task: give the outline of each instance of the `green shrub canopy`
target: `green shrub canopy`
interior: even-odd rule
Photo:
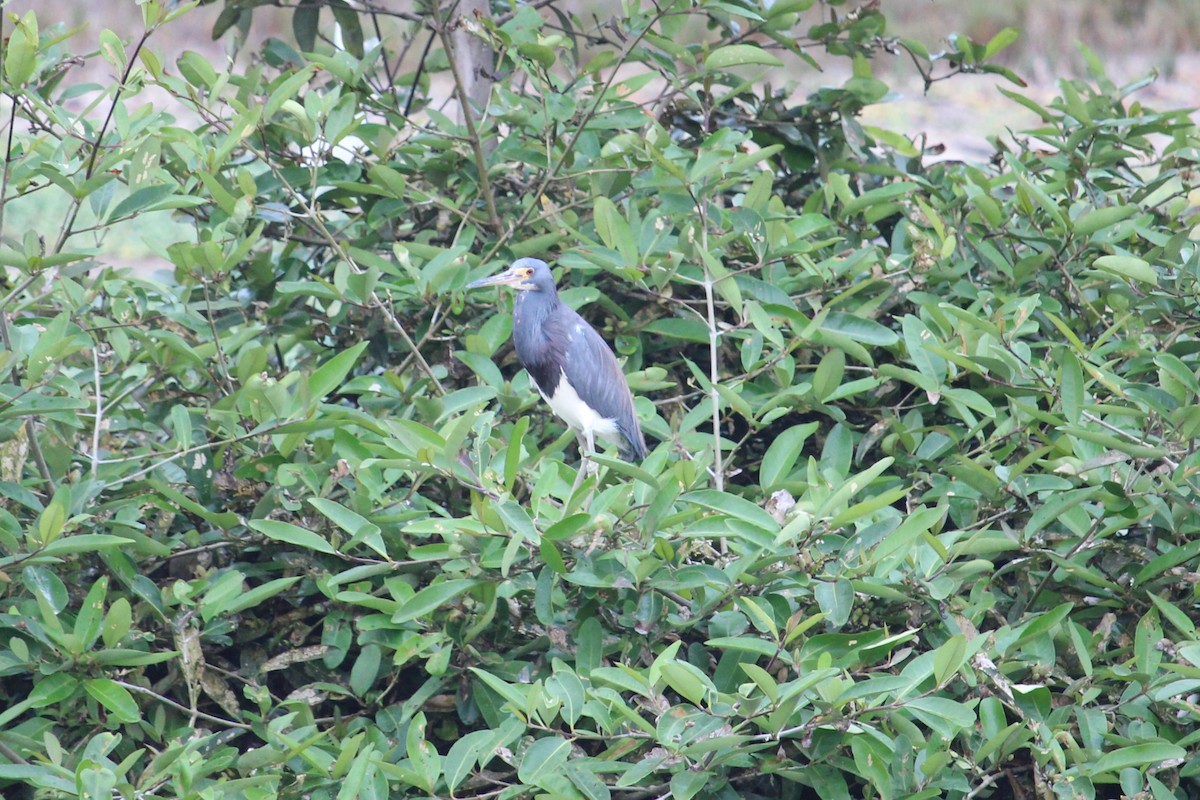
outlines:
[[[1192,798],[1199,789],[1200,649],[1197,638],[1200,220],[1195,186],[1200,134],[1186,111],[1153,111],[1107,79],[1093,55],[1089,80],[1064,80],[1047,106],[1004,88],[1002,102],[1034,112],[1037,126],[1004,139],[988,165],[933,163],[914,141],[858,119],[889,92],[872,61],[903,52],[931,83],[959,72],[1017,77],[992,60],[1016,32],[930,54],[919,42],[889,36],[879,10],[800,0],[633,3],[612,20],[526,5],[477,14],[433,6],[410,15],[304,3],[294,9],[295,46],[273,38],[229,69],[190,51],[168,64],[153,49],[161,28],[189,25],[189,9],[147,1],[139,40],[101,33],[98,53],[115,79],[95,86],[76,83],[68,31],[31,12],[3,20],[4,161],[0,210],[0,792],[86,798],[714,798]],[[623,362],[652,451],[641,466],[610,459],[576,492],[574,438],[546,412],[511,352],[509,298],[463,293],[464,284],[525,255],[553,261],[562,297],[601,331]],[[785,78],[816,63],[848,62],[848,79],[800,99]],[[123,250],[146,241],[173,273],[129,269]],[[255,3],[228,3],[216,24],[244,35]]]

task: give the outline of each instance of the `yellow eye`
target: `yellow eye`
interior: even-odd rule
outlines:
[[[521,273],[524,277],[528,277],[532,275],[533,270],[529,268],[522,268]]]

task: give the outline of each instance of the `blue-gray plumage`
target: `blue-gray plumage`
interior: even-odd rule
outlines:
[[[496,285],[509,285],[518,290],[514,304],[513,337],[518,360],[531,376],[539,392],[559,417],[581,437],[585,459],[595,450],[595,436],[616,442],[625,460],[641,461],[646,455],[645,443],[633,406],[633,397],[613,351],[592,326],[559,299],[549,266],[539,259],[521,258],[503,273],[468,284],[467,289]]]

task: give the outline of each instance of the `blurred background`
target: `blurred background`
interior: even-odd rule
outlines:
[[[1200,3],[1195,0],[866,0],[878,3],[890,22],[892,34],[917,39],[933,51],[943,48],[946,36],[956,33],[984,42],[1006,27],[1017,27],[1022,34],[1000,59],[1029,83],[1028,93],[1042,103],[1055,96],[1057,78],[1083,76],[1085,66],[1075,43],[1082,43],[1100,55],[1114,83],[1128,83],[1155,69],[1160,77],[1137,96],[1144,104],[1161,109],[1200,106]],[[947,146],[947,156],[984,159],[992,152],[987,137],[1032,123],[1032,119],[1012,118],[1012,104],[998,104],[995,76],[963,76],[934,84],[928,92],[906,55],[883,56],[874,63],[877,73],[893,87],[894,98],[869,110],[867,121],[914,136],[924,133]],[[8,0],[5,9],[20,12],[35,8],[43,25],[56,21],[81,30],[71,41],[76,53],[93,50],[100,30],[109,27],[128,40],[141,32],[141,14],[134,0]],[[219,63],[233,50],[228,36],[221,42],[212,41],[211,30],[226,2],[217,0],[190,12],[184,25],[173,25],[155,37],[153,46],[169,64],[183,50],[197,50]],[[247,39],[251,46],[272,35],[290,40],[291,9],[257,7]],[[839,83],[845,76],[803,69],[785,79],[797,81],[797,92],[807,93],[821,85]],[[604,3],[564,0],[563,8],[579,7],[603,19],[602,7],[620,13],[621,4],[615,0]],[[409,11],[416,3],[383,0],[378,4],[390,10]],[[857,4],[852,2],[831,8],[839,14],[851,13]],[[815,23],[822,11],[820,2],[804,16]]]
[[[891,34],[915,38],[931,50],[942,49],[946,36],[957,33],[984,42],[1005,28],[1019,28],[1022,34],[1001,58],[1029,84],[1027,92],[1041,103],[1054,98],[1056,78],[1084,75],[1084,63],[1075,42],[1081,42],[1101,56],[1112,80],[1120,86],[1157,69],[1160,77],[1138,96],[1143,103],[1156,108],[1200,107],[1200,3],[1193,0],[876,0],[889,20]],[[893,100],[871,109],[867,121],[913,136],[926,133],[931,141],[947,144],[947,157],[987,158],[992,150],[986,139],[1009,128],[1030,124],[1032,119],[1013,119],[1010,103],[1000,117],[995,101],[997,77],[965,76],[934,84],[929,93],[905,55],[878,58],[875,68],[894,89]],[[90,52],[101,29],[109,27],[128,39],[141,32],[140,14],[135,0],[9,0],[6,10],[23,12],[35,7],[43,25],[56,21],[81,30],[71,41],[76,52]],[[228,57],[229,42],[212,42],[212,25],[226,4],[220,0],[188,13],[185,24],[172,26],[155,37],[154,46],[168,64],[184,49],[198,50],[218,62]],[[258,7],[247,40],[252,44],[270,36],[290,38],[291,8]],[[807,71],[796,76],[799,92],[808,92],[820,85],[840,82],[842,75]],[[567,0],[562,5],[600,18],[616,4]],[[416,3],[384,0],[377,5],[397,11],[411,11]],[[837,13],[853,12],[854,3],[833,7]],[[815,22],[817,6],[804,15]]]
[[[1077,42],[1097,53],[1113,82],[1120,86],[1156,73],[1156,79],[1132,98],[1156,110],[1200,107],[1200,0],[863,0],[879,4],[891,27],[888,34],[915,39],[934,52],[945,48],[948,35],[959,34],[984,43],[1009,26],[1020,29],[1020,37],[996,59],[1012,69],[1029,84],[1024,89],[993,75],[961,75],[933,83],[928,91],[907,54],[878,54],[872,68],[892,89],[890,98],[866,110],[863,122],[902,133],[924,144],[940,144],[945,148],[936,158],[984,162],[996,151],[989,139],[1034,126],[1035,117],[1000,95],[998,86],[1023,93],[1044,105],[1058,95],[1058,79],[1087,75]],[[170,66],[184,50],[199,51],[219,67],[234,56],[245,59],[269,36],[291,41],[292,8],[256,7],[241,49],[233,30],[217,42],[212,39],[213,26],[227,2],[215,0],[155,34],[149,46]],[[84,56],[95,51],[100,31],[109,27],[129,42],[142,33],[141,12],[136,0],[0,0],[7,12],[36,11],[43,32],[56,23],[76,31],[66,46]],[[161,248],[181,235],[177,222],[164,213],[160,222],[134,236],[103,244],[130,264],[148,269],[162,264]],[[823,73],[796,62],[779,76],[779,86],[791,85],[798,99],[825,85],[841,85],[847,77],[845,59],[835,59]],[[67,80],[105,84],[113,79],[110,66],[94,57]],[[620,1],[559,0],[564,8],[579,8],[603,23],[607,7],[620,14]],[[819,2],[801,16],[802,24],[814,25],[825,13],[851,14],[860,2],[829,6]],[[8,221],[20,227],[20,216],[54,212],[37,204],[13,203]],[[417,5],[399,0],[378,0],[379,7],[406,13]],[[414,67],[422,47],[412,47],[408,57]],[[697,41],[706,35],[699,23],[694,32]],[[414,23],[399,22],[405,29],[391,28],[400,35]],[[321,23],[333,23],[327,11]],[[381,17],[385,36],[389,19]]]

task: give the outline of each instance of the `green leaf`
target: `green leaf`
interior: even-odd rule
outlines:
[[[876,346],[887,347],[895,344],[899,341],[899,337],[895,332],[872,320],[842,312],[831,312],[825,317],[820,328],[845,336],[853,341]]]
[[[292,25],[293,34],[300,49],[304,52],[312,52],[315,48],[319,22],[320,5],[309,0],[302,0],[293,12]]]
[[[840,349],[831,349],[821,360],[812,376],[813,395],[819,402],[826,403],[828,399],[839,387],[845,374],[846,352]]]
[[[573,728],[581,716],[586,696],[585,688],[582,682],[576,674],[564,666],[546,679],[545,686],[546,693],[551,697],[558,699],[562,704],[560,711],[563,721]]]
[[[739,666],[751,679],[754,683],[772,703],[778,703],[780,695],[779,685],[769,672],[755,664],[742,661]]]
[[[513,427],[505,457],[504,468],[504,484],[507,490],[511,491],[518,473],[522,451],[522,443],[530,424],[530,417],[522,416]]]
[[[1142,259],[1130,256],[1108,255],[1097,258],[1093,263],[1096,268],[1117,276],[1144,283],[1154,286],[1158,285],[1158,274],[1150,264]]]
[[[64,673],[55,673],[37,681],[28,698],[28,702],[32,708],[42,708],[60,703],[72,696],[78,687],[78,679]]]
[[[1119,205],[1092,209],[1081,215],[1074,221],[1074,232],[1081,236],[1088,236],[1120,222],[1137,213],[1138,209],[1136,205]]]
[[[107,576],[101,576],[93,585],[84,599],[76,619],[73,631],[81,653],[91,648],[99,638],[104,612],[104,604],[107,596],[109,580]]]
[[[813,589],[814,596],[820,608],[834,628],[839,628],[846,624],[853,609],[854,599],[854,589],[849,580],[840,579],[834,582],[819,581],[814,584]]]
[[[1069,423],[1073,425],[1079,425],[1084,403],[1084,383],[1082,371],[1079,361],[1071,349],[1062,348],[1059,362],[1060,394],[1064,415]]]
[[[131,193],[121,201],[112,209],[107,218],[110,223],[155,207],[173,197],[178,190],[177,186],[173,184],[160,184],[139,188]]]
[[[331,8],[336,22],[340,27],[342,41],[348,53],[359,60],[364,57],[364,37],[360,17],[357,10],[341,3],[334,3]]]
[[[1146,594],[1165,619],[1189,639],[1195,639],[1196,627],[1186,613],[1166,600],[1153,593]]]
[[[395,613],[392,618],[392,623],[402,623],[426,615],[477,586],[480,582],[476,580],[466,579],[452,579],[433,584],[419,591],[405,602]]]
[[[108,29],[100,30],[99,38],[99,47],[101,55],[121,73],[125,70],[128,60],[124,45],[116,33]]]
[[[490,688],[498,694],[511,706],[511,710],[522,713],[527,706],[526,687],[515,686],[504,681],[487,671],[472,667],[469,669],[474,673]]]
[[[829,522],[830,527],[838,527],[856,522],[865,519],[880,509],[898,502],[910,492],[911,486],[903,485],[868,497],[861,501],[850,506],[836,514]]]
[[[349,679],[349,687],[358,697],[363,697],[371,687],[379,674],[379,670],[382,660],[383,651],[379,646],[372,644],[363,647],[350,672]]]
[[[567,777],[575,787],[589,800],[611,800],[611,790],[595,773],[586,767],[587,762],[581,762],[570,759],[564,766]]]
[[[711,776],[709,772],[686,770],[682,770],[673,775],[670,784],[671,790],[669,795],[677,800],[692,800],[705,786]]]
[[[772,441],[762,459],[759,478],[760,487],[764,493],[770,492],[786,479],[791,472],[800,454],[807,439],[818,430],[819,424],[814,422],[791,426]]]
[[[700,490],[683,495],[680,499],[685,502],[689,502],[746,522],[772,534],[778,531],[779,525],[768,513],[753,503],[739,496],[713,490]]]
[[[688,662],[671,660],[659,665],[662,678],[670,688],[695,705],[700,706],[707,705],[717,695],[717,690],[708,677],[696,667]]]
[[[27,83],[32,77],[36,62],[39,39],[37,18],[33,11],[28,11],[23,17],[17,18],[14,13],[11,17],[15,24],[11,32],[6,30],[7,40],[4,50],[4,73],[10,85],[20,87]]]
[[[672,318],[656,318],[643,328],[647,333],[668,338],[707,344],[709,340],[709,332],[707,327],[704,323],[694,319]]]
[[[368,744],[354,757],[336,796],[337,800],[362,800],[366,797],[370,797],[374,795],[364,790],[378,770],[374,744]],[[414,774],[409,782],[415,784],[416,777]]]
[[[299,527],[293,524],[276,520],[252,520],[247,523],[250,528],[272,539],[297,546],[301,548],[333,555],[337,554],[337,550],[325,539],[316,533]]]
[[[492,730],[478,730],[466,734],[457,740],[450,748],[443,761],[443,774],[451,794],[470,775],[477,765],[480,756],[488,745],[494,734]]]
[[[983,60],[987,60],[1019,39],[1020,35],[1020,29],[1013,27],[1006,27],[994,35],[986,44],[982,57]]]
[[[961,634],[955,634],[934,651],[934,678],[939,687],[943,686],[954,676],[965,661],[967,646],[966,638]]]
[[[1009,650],[1020,647],[1024,643],[1035,640],[1044,634],[1054,629],[1067,618],[1074,609],[1073,603],[1068,602],[1060,604],[1053,609],[1039,614],[1033,619],[1021,627],[1017,639],[1009,646]]]
[[[705,69],[711,71],[720,70],[743,65],[762,65],[778,67],[784,65],[780,59],[756,45],[746,44],[737,44],[720,47],[710,53],[706,58],[704,63]]]
[[[423,712],[418,712],[409,726],[406,738],[406,751],[418,780],[417,785],[429,794],[433,793],[441,773],[441,757],[433,746],[425,739],[426,719]]]
[[[141,714],[136,702],[129,691],[111,679],[100,678],[84,680],[84,687],[88,694],[105,708],[117,721],[128,724],[133,724],[141,721]]]
[[[588,676],[592,670],[597,669],[601,664],[604,650],[603,641],[604,630],[595,617],[589,617],[578,626],[576,633],[576,670],[580,675]]]
[[[1143,768],[1166,761],[1184,760],[1188,755],[1187,750],[1177,745],[1159,742],[1132,745],[1116,749],[1102,755],[1088,770],[1088,775],[1098,775],[1106,773],[1115,773],[1126,768]]]
[[[300,575],[273,579],[246,591],[241,592],[234,598],[222,605],[219,613],[230,614],[237,614],[259,605],[265,601],[285,591],[301,579]]]
[[[342,546],[346,550],[362,541],[383,558],[389,558],[379,527],[357,513],[333,501],[323,498],[309,498],[308,502],[322,514],[344,531],[351,535],[351,540]]]
[[[1171,548],[1152,559],[1139,569],[1134,577],[1133,584],[1137,588],[1147,581],[1165,575],[1167,571],[1180,564],[1185,563],[1200,556],[1200,539],[1195,539],[1179,546]]]
[[[122,596],[116,598],[112,603],[104,620],[101,635],[105,647],[110,648],[114,647],[122,641],[128,633],[132,624],[132,610],[129,600]]]
[[[1026,524],[1025,535],[1031,537],[1071,509],[1085,502],[1089,502],[1104,489],[1099,486],[1094,486],[1081,489],[1054,493],[1042,504],[1036,508]]]
[[[309,390],[314,401],[319,401],[338,388],[366,348],[368,343],[364,341],[336,355],[312,373],[309,379]]]
[[[436,420],[439,423],[452,416],[468,410],[473,412],[472,416],[476,416],[485,404],[497,395],[497,391],[493,387],[487,386],[468,386],[450,393],[441,399],[442,409]]]
[[[933,526],[939,524],[947,512],[947,508],[924,506],[911,511],[904,521],[879,544],[875,548],[871,555],[874,563],[901,553],[908,553],[914,541],[931,530]]]
[[[640,262],[638,249],[630,226],[613,201],[603,195],[594,200],[594,216],[597,232],[606,246],[616,250],[620,253],[625,266],[637,266]]]
[[[571,751],[571,745],[567,740],[554,736],[549,736],[537,740],[527,749],[518,767],[518,778],[524,785],[543,786],[561,771]]]
[[[935,718],[945,720],[958,730],[970,729],[975,725],[976,717],[973,708],[979,701],[973,700],[963,703],[944,697],[930,696],[915,698],[904,702],[904,707],[927,722]]]

